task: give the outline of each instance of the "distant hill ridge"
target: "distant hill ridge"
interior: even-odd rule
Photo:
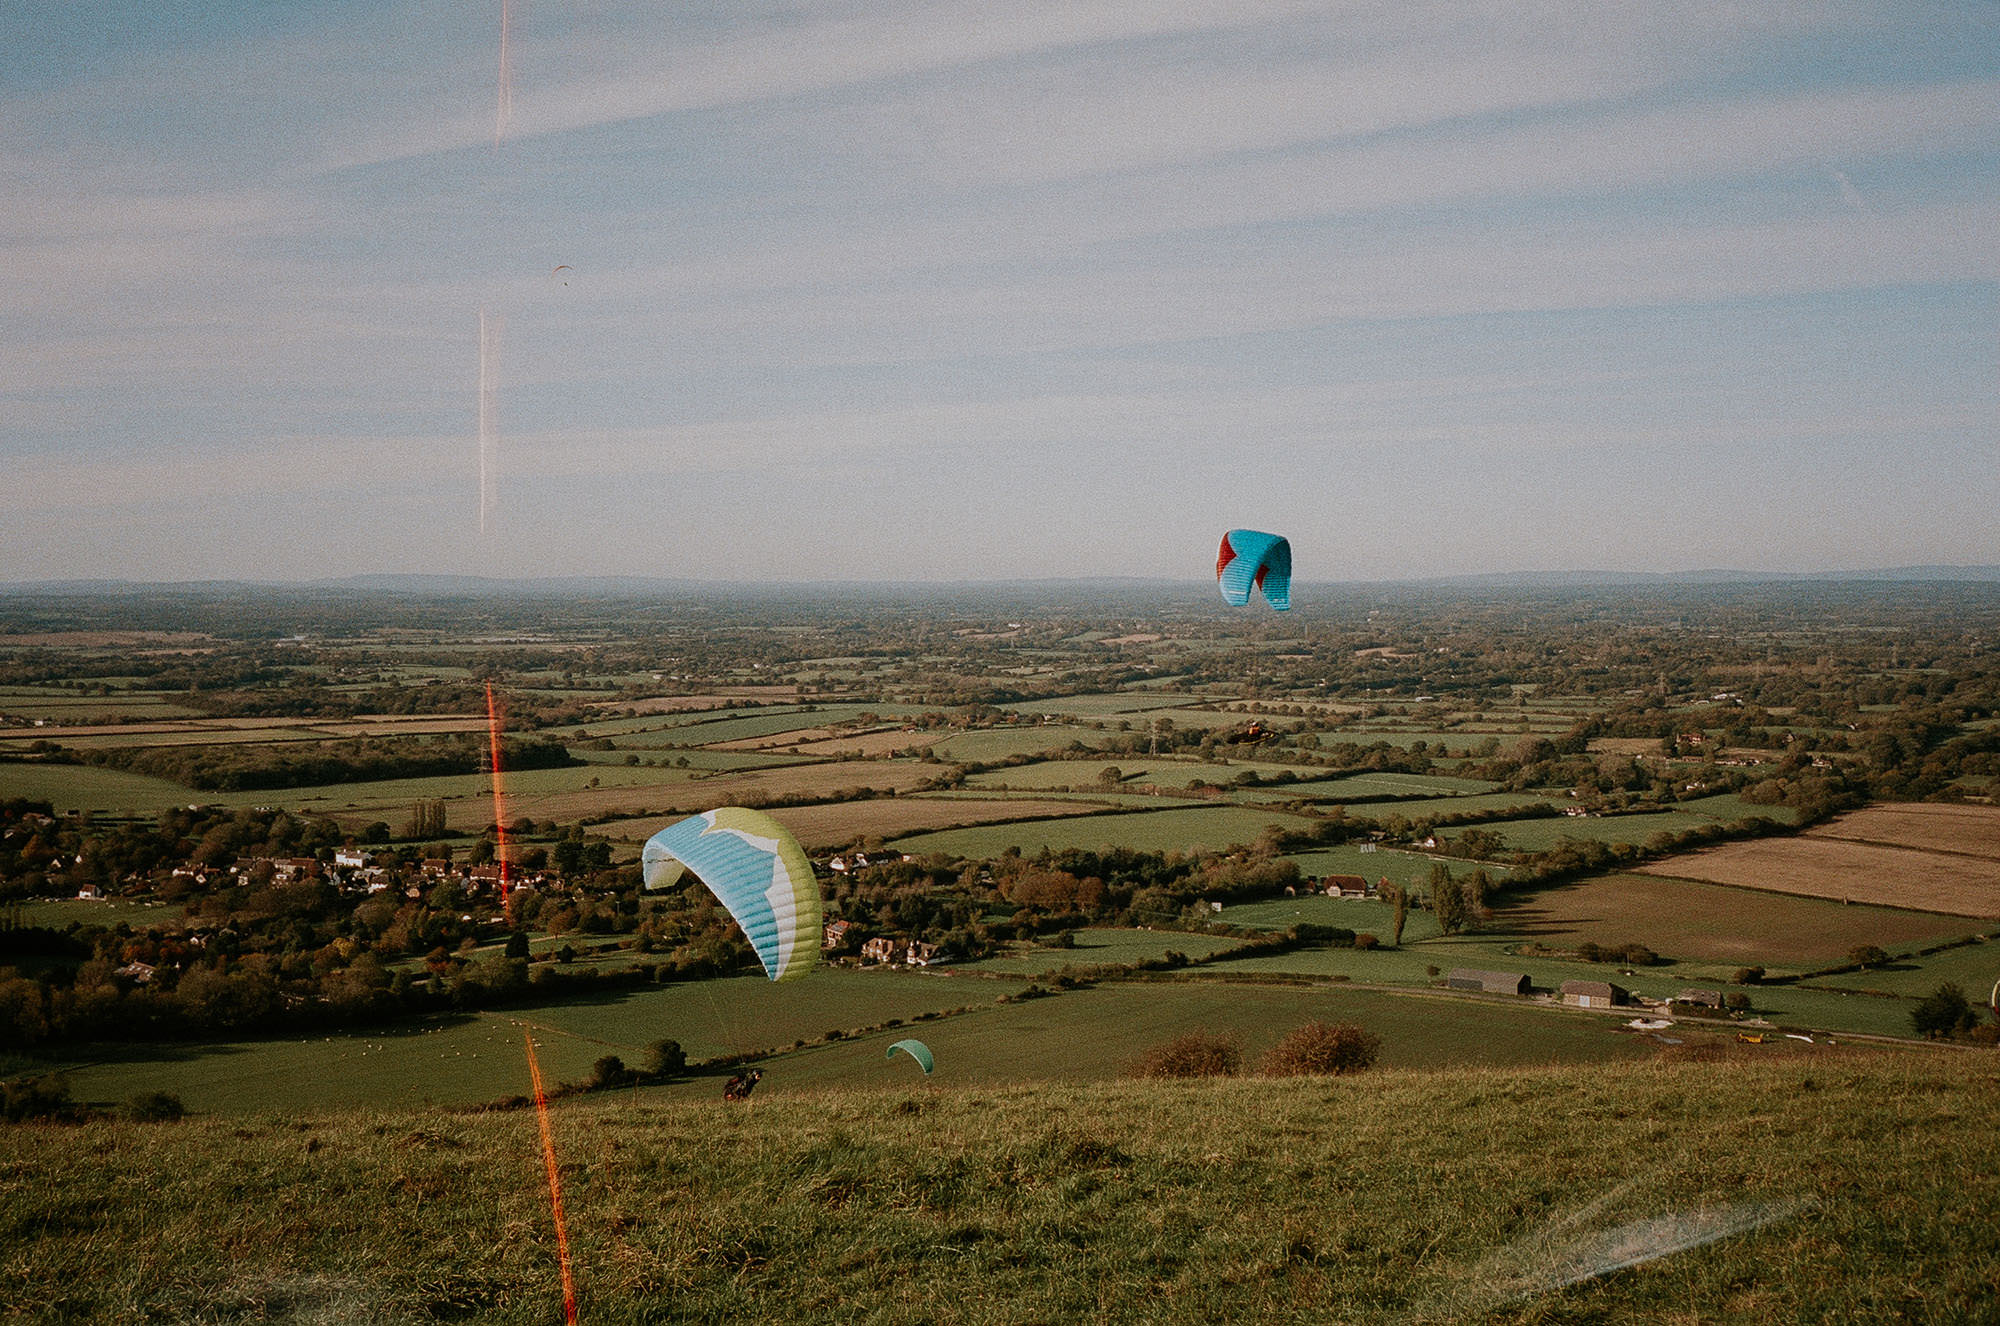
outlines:
[[[348,594],[429,597],[559,597],[624,598],[725,595],[735,597],[813,592],[860,596],[941,594],[957,590],[1074,592],[1120,588],[1167,591],[1190,588],[1191,580],[1141,576],[986,580],[791,580],[747,581],[626,575],[511,578],[405,573],[371,573],[340,578],[298,581],[208,579],[173,581],[90,579],[0,582],[0,594],[111,597],[142,595]],[[2000,583],[2000,565],[1922,565],[1868,569],[1785,572],[1716,568],[1661,572],[1600,570],[1517,571],[1361,581],[1299,580],[1300,585],[1400,588],[1551,589],[1826,583]]]

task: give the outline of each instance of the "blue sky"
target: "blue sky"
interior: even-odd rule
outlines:
[[[644,4],[615,0],[144,4],[13,0],[0,13],[0,578],[300,578],[370,572],[888,579],[1206,575],[1220,531],[1246,525],[1289,534],[1305,581],[1524,570],[1837,569],[2000,560],[2000,6],[1978,3],[1352,4],[1129,2]],[[481,511],[480,316],[486,316],[491,505]]]

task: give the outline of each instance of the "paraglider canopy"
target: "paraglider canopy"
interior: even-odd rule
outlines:
[[[914,1039],[906,1039],[895,1042],[887,1048],[885,1059],[893,1058],[898,1050],[902,1051],[918,1064],[926,1076],[930,1075],[934,1067],[934,1061],[931,1051],[924,1042]]]
[[[1292,565],[1290,542],[1282,536],[1252,530],[1233,530],[1223,536],[1218,554],[1217,567],[1218,584],[1225,601],[1234,606],[1247,605],[1253,587],[1262,591],[1265,599],[1274,610],[1285,611],[1290,609],[1289,587]]]
[[[794,979],[807,973],[818,959],[821,935],[821,896],[809,859],[792,834],[767,814],[738,807],[722,807],[678,822],[654,835],[644,846],[642,857],[644,887],[649,890],[670,887],[686,869],[698,876],[742,928],[771,980]]]

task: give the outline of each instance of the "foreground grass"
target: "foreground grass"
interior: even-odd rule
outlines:
[[[2000,1193],[2000,1061],[1980,1053],[1751,1065],[1380,1073],[1347,1079],[824,1093],[743,1105],[562,1101],[554,1114],[582,1321],[856,1322],[1961,1322],[1991,1319],[2000,1273],[1990,1214]],[[532,1113],[380,1113],[153,1125],[15,1126],[0,1135],[0,1318],[22,1322],[440,1321],[543,1322],[561,1319],[555,1244]],[[1647,1252],[1733,1229],[1729,1236],[1562,1288],[1552,1282],[1610,1260],[1602,1234]]]

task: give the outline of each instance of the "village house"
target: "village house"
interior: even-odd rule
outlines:
[[[876,937],[868,940],[862,945],[861,954],[864,961],[885,963],[894,962],[899,948],[899,941],[885,937]]]
[[[503,879],[503,867],[497,863],[491,864],[468,866],[464,872],[464,877],[469,885],[475,889],[485,888],[497,892]]]
[[[333,854],[333,865],[340,868],[357,869],[366,867],[369,863],[369,855],[359,848],[337,848]]]
[[[1326,875],[1323,885],[1324,896],[1335,897],[1361,898],[1366,896],[1370,890],[1369,882],[1361,875]]]
[[[822,945],[824,949],[838,948],[852,928],[852,923],[844,920],[835,920],[824,923]]]
[[[1526,996],[1531,991],[1530,978],[1523,973],[1461,968],[1454,968],[1448,973],[1447,986],[1451,989]]]
[[[912,941],[906,950],[905,959],[908,964],[920,966],[928,965],[937,959],[940,952],[939,945],[917,941]]]
[[[1606,1008],[1626,1003],[1630,993],[1623,988],[1607,982],[1583,980],[1570,980],[1562,983],[1559,991],[1562,1002],[1567,1005],[1588,1008]]]

